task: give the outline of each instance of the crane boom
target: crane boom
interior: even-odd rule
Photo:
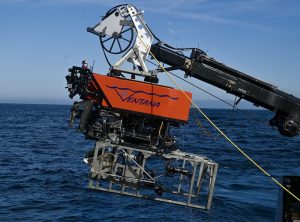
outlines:
[[[238,71],[219,62],[209,57],[201,50],[193,49],[189,58],[183,54],[169,48],[165,47],[158,43],[152,45],[151,50],[154,56],[161,62],[170,66],[170,67],[184,71],[186,76],[192,77],[208,83],[224,90],[229,93],[251,102],[256,106],[260,106],[276,113],[273,119],[270,120],[270,125],[278,127],[280,133],[287,136],[295,136],[299,134],[300,112],[300,99],[292,95],[286,93],[280,90],[275,86]]]

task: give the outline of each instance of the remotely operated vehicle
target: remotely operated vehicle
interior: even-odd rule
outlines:
[[[167,86],[159,85],[159,73],[180,70],[184,72],[184,77],[201,80],[224,90],[238,97],[235,106],[242,99],[252,102],[256,106],[261,106],[276,113],[269,123],[278,129],[280,134],[291,137],[299,135],[300,126],[300,100],[295,97],[280,90],[273,85],[252,77],[225,65],[208,56],[205,52],[197,48],[175,48],[161,41],[146,24],[143,18],[143,13],[130,4],[116,6],[109,10],[97,25],[86,30],[99,37],[102,50],[109,65],[109,70],[107,75],[96,74],[84,61],[81,67],[73,66],[66,77],[70,99],[79,94],[81,101],[75,102],[71,111],[70,126],[76,119],[80,119],[78,128],[87,138],[96,141],[94,149],[86,153],[84,160],[91,168],[89,179],[89,187],[97,190],[137,197],[208,210],[211,206],[218,166],[214,161],[204,156],[180,151],[172,134],[172,129],[188,122],[190,108],[192,101],[192,93]],[[147,64],[150,60],[159,63],[158,68],[149,71]],[[114,64],[109,63],[109,55],[121,56]]]

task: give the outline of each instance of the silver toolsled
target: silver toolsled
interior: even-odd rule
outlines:
[[[101,191],[119,194],[146,199],[207,210],[211,207],[212,198],[217,174],[218,164],[203,156],[193,154],[175,150],[165,153],[161,153],[154,149],[136,148],[97,141],[95,147],[84,160],[91,168],[89,183],[89,188]]]

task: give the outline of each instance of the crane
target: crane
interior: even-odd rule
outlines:
[[[204,156],[180,151],[172,134],[172,129],[188,122],[190,108],[192,101],[192,93],[159,84],[159,73],[177,70],[183,71],[184,77],[200,80],[208,83],[238,97],[237,103],[242,99],[252,102],[256,106],[261,106],[275,113],[274,117],[269,121],[270,125],[276,126],[282,135],[290,137],[297,136],[300,130],[300,99],[281,91],[273,85],[236,70],[217,61],[198,48],[175,48],[161,41],[151,30],[143,19],[143,12],[128,3],[111,8],[96,26],[87,28],[87,31],[99,37],[101,47],[110,68],[107,75],[96,74],[88,67],[87,62],[83,61],[82,66],[73,66],[66,77],[70,99],[79,94],[81,102],[74,102],[71,112],[70,121],[71,126],[79,118],[78,128],[88,139],[95,140],[95,147],[86,154],[84,160],[91,168],[89,186],[93,189],[164,202],[208,210],[211,206],[212,199],[218,166],[214,161]],[[151,70],[147,67],[148,57],[155,60],[160,64],[158,68]],[[121,56],[112,65],[108,58],[108,55]],[[199,196],[205,197],[206,202],[199,202]],[[161,63],[169,66],[162,68]]]

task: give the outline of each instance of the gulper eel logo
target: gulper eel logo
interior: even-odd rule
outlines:
[[[157,108],[160,107],[160,102],[152,100],[153,99],[150,100],[143,97],[143,95],[153,96],[152,97],[152,98],[157,97],[163,98],[167,98],[173,100],[178,100],[178,98],[176,97],[172,97],[168,95],[163,94],[151,93],[139,90],[136,91],[129,88],[125,88],[114,86],[105,85],[107,87],[114,90],[120,98],[122,102],[132,103],[144,106],[150,106],[154,108],[157,107]]]

